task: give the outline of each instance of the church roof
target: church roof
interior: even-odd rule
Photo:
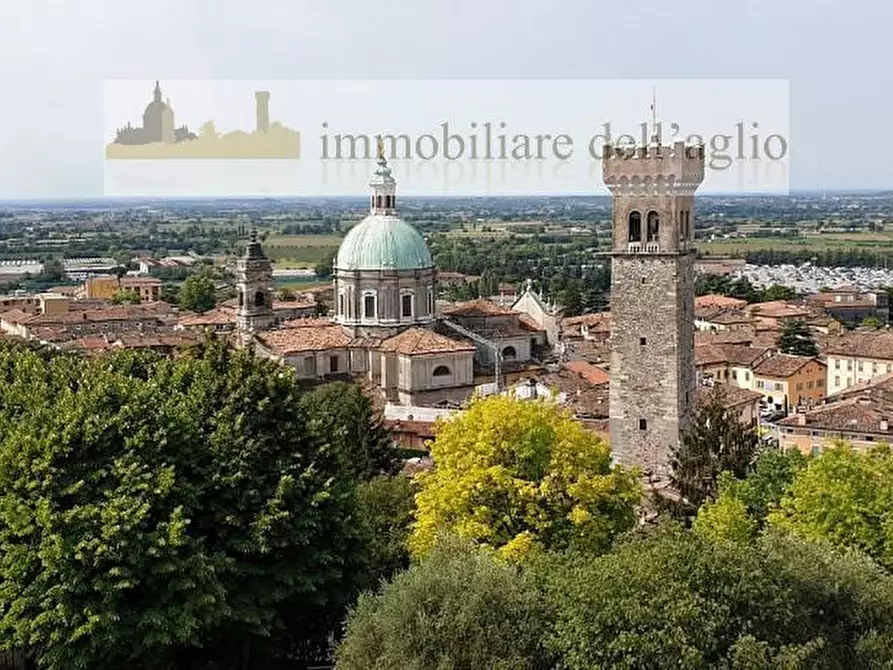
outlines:
[[[402,332],[383,341],[379,347],[384,351],[392,351],[406,355],[416,355],[468,351],[475,351],[475,346],[469,342],[455,340],[425,328],[415,327]]]
[[[484,299],[477,299],[472,301],[462,302],[444,310],[443,314],[447,316],[466,316],[470,317],[507,315],[518,314],[517,310],[501,306],[491,301]]]
[[[320,351],[347,347],[351,342],[353,338],[349,335],[338,325],[321,325],[319,326],[310,326],[286,328],[262,333],[258,335],[258,340],[279,355],[288,355],[301,352]]]
[[[335,268],[339,270],[409,270],[433,268],[434,264],[429,250],[421,234],[412,226],[396,216],[388,214],[372,214],[351,229],[342,242],[335,261]]]

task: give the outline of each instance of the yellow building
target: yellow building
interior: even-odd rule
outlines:
[[[85,296],[88,299],[101,300],[108,300],[119,290],[119,280],[117,276],[111,275],[98,275],[87,278],[85,282]]]
[[[762,394],[766,403],[778,410],[788,411],[799,405],[813,405],[825,396],[826,366],[815,358],[778,353],[765,359],[753,369],[754,390]]]

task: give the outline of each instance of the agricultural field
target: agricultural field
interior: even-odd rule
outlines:
[[[811,234],[794,237],[764,236],[766,237],[753,236],[745,238],[719,239],[712,242],[697,240],[697,248],[702,254],[717,255],[744,255],[749,252],[762,250],[795,251],[813,250],[817,252],[829,250],[853,250],[862,249],[872,251],[879,251],[893,250],[893,232],[854,232],[852,233],[831,233]]]
[[[274,261],[276,268],[285,269],[312,267],[332,257],[336,253],[342,239],[341,235],[271,235],[264,241],[263,246],[264,251],[269,258]]]

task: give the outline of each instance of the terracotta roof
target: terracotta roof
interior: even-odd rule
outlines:
[[[864,398],[854,398],[821,406],[806,412],[788,417],[779,421],[778,425],[797,428],[826,430],[843,432],[893,436],[893,420],[893,407],[890,403]],[[887,421],[886,429],[882,427],[882,421]]]
[[[755,374],[762,377],[783,378],[787,378],[794,374],[811,361],[815,361],[821,365],[823,365],[811,357],[793,355],[778,353],[761,362],[754,370]]]
[[[747,306],[745,311],[755,316],[770,318],[784,318],[805,317],[811,314],[810,310],[804,307],[787,303],[789,302],[779,300],[760,303],[754,303]]]
[[[525,313],[522,313],[519,318],[519,325],[523,328],[530,331],[534,331],[538,332],[544,329],[529,315]]]
[[[740,308],[747,304],[746,300],[715,294],[710,294],[695,297],[695,308],[714,307],[727,308],[725,307]]]
[[[590,383],[595,385],[602,384],[607,384],[609,381],[609,376],[606,371],[591,363],[584,361],[571,361],[564,364],[566,368],[577,374]]]
[[[733,365],[744,366],[751,366],[759,359],[767,354],[771,350],[767,347],[762,347],[741,345],[729,344],[718,345],[725,354],[729,363]]]
[[[722,325],[728,325],[744,323],[748,323],[751,321],[751,317],[737,309],[728,308],[723,310],[709,319],[710,322]]]
[[[825,355],[838,355],[889,360],[893,360],[893,332],[887,331],[861,331],[844,334],[834,338],[829,338],[826,343],[825,350]]]
[[[36,315],[35,314],[27,313],[18,309],[12,309],[0,314],[0,319],[9,323],[17,323],[15,324],[27,323],[33,319]]]
[[[712,392],[718,392],[722,394],[724,408],[734,408],[749,403],[758,403],[762,397],[761,393],[747,389],[740,388],[736,386],[728,384],[715,384],[714,387],[699,386],[697,390],[696,401],[700,406],[709,402]]]
[[[695,334],[695,345],[699,346],[707,344],[750,344],[754,338],[754,332],[749,328],[745,329],[726,330],[716,331],[697,331]]]
[[[708,344],[706,345],[700,345],[695,347],[695,366],[704,366],[722,364],[727,362],[728,358],[726,354],[721,347],[717,345]]]
[[[193,313],[187,314],[180,318],[179,324],[184,327],[192,327],[235,324],[235,315],[228,311],[224,311],[217,309],[213,309],[206,312],[197,314]]]
[[[382,341],[380,347],[384,351],[392,351],[406,355],[414,355],[468,351],[474,351],[476,346],[466,341],[461,341],[452,339],[428,329],[419,327],[414,327]]]
[[[324,326],[312,326],[285,328],[262,333],[257,336],[261,344],[266,346],[279,355],[288,355],[301,352],[320,351],[347,347],[353,338],[339,326],[330,323]]]
[[[306,299],[297,299],[292,301],[276,300],[272,301],[272,309],[275,311],[280,310],[285,311],[289,310],[310,309],[315,308],[317,303]]]
[[[300,318],[291,319],[284,322],[283,326],[287,328],[323,327],[335,325],[331,319],[323,317],[298,317]]]
[[[453,316],[492,316],[518,314],[518,312],[510,308],[501,306],[491,301],[483,299],[479,299],[460,303],[443,311],[444,315]]]

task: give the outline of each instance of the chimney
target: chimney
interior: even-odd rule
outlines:
[[[269,92],[265,91],[255,91],[256,105],[256,131],[266,133],[269,129]]]

